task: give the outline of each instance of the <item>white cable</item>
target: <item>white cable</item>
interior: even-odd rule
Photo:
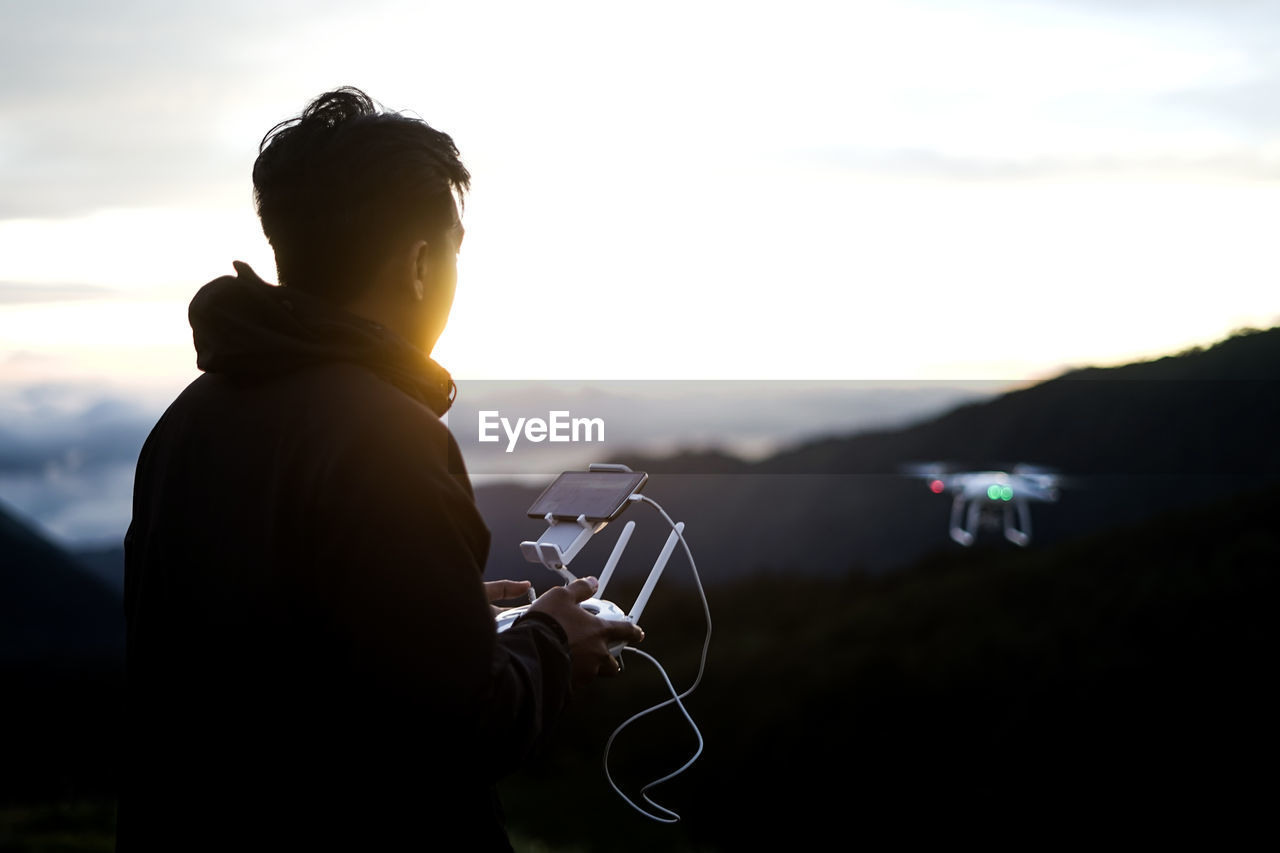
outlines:
[[[607,741],[604,752],[603,761],[606,778],[615,791],[625,802],[642,815],[658,822],[670,824],[678,822],[681,818],[678,814],[653,801],[647,793],[650,789],[679,775],[689,768],[702,753],[704,742],[698,727],[681,701],[692,694],[701,682],[705,669],[712,629],[712,624],[709,607],[690,547],[674,521],[657,502],[643,495],[635,494],[629,499],[645,502],[653,506],[676,532],[690,565],[703,607],[707,626],[697,674],[691,686],[681,694],[677,692],[666,672],[657,660],[647,653],[628,646],[622,649],[645,657],[656,666],[673,697],[651,707],[629,718],[617,727]],[[672,704],[676,705],[692,728],[698,740],[698,746],[693,756],[683,765],[671,773],[644,786],[640,793],[646,802],[670,817],[661,817],[645,810],[625,795],[614,781],[609,771],[608,758],[613,741],[626,728],[643,717]]]
[[[679,775],[689,768],[700,756],[703,750],[704,742],[700,731],[682,702],[665,670],[653,656],[632,647],[624,647],[624,651],[631,652],[645,658],[655,665],[672,694],[673,698],[639,713],[633,716],[620,725],[612,734],[606,743],[603,761],[606,778],[615,791],[625,802],[642,815],[658,822],[672,824],[681,820],[679,815],[654,801],[647,795],[650,789]],[[698,741],[697,749],[684,765],[671,773],[645,785],[640,792],[644,800],[652,806],[670,817],[666,818],[650,813],[630,799],[618,786],[609,772],[608,757],[613,742],[620,732],[636,720],[674,702],[689,723]]]

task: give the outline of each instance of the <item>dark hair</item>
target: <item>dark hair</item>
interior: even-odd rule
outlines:
[[[452,139],[421,120],[385,110],[359,89],[345,87],[319,95],[298,117],[277,124],[263,138],[253,170],[254,199],[263,230],[275,252],[279,283],[346,302],[361,291],[370,268],[398,240],[419,232],[434,240],[456,223],[455,193],[459,203],[471,182]]]

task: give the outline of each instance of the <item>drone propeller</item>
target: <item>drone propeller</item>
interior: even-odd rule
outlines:
[[[947,463],[937,462],[928,462],[926,463],[908,463],[901,466],[902,473],[912,476],[930,479],[944,476],[952,472],[952,468]]]
[[[1077,479],[1063,474],[1051,467],[1033,464],[1020,463],[1011,469],[1011,474],[1027,478],[1045,488],[1055,489],[1062,487],[1069,487],[1081,485]]]

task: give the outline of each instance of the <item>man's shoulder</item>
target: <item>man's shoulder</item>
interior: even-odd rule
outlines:
[[[360,364],[332,362],[267,377],[245,377],[209,372],[195,379],[170,406],[149,437],[139,459],[137,489],[144,497],[163,485],[177,483],[186,489],[199,482],[201,493],[240,495],[248,483],[265,494],[290,494],[294,512],[364,501],[375,506],[391,501],[448,507],[459,516],[474,516],[474,492],[457,443],[449,429],[433,411]]]
[[[206,451],[272,453],[276,465],[293,460],[306,467],[329,467],[334,465],[431,468],[466,478],[456,440],[437,414],[367,368],[354,363],[328,362],[276,375],[249,377],[207,372],[193,381],[169,406],[147,441],[168,454]]]
[[[359,364],[333,363],[302,371],[290,379],[286,396],[300,401],[298,428],[313,442],[331,453],[331,458],[361,476],[388,477],[461,489],[468,501],[473,500],[471,486],[457,442],[445,423],[431,409]]]
[[[425,429],[434,433],[447,433],[447,428],[438,416],[428,407],[404,392],[369,368],[351,362],[331,362],[300,370],[281,381],[282,392],[306,399],[309,405],[333,411],[336,416],[344,412],[353,420],[371,428],[391,428],[402,427],[418,431]]]
[[[289,420],[314,419],[315,426],[352,427],[375,429],[403,427],[437,433],[447,433],[447,427],[432,410],[364,366],[353,362],[331,361],[277,374],[250,377],[207,372],[188,385],[168,409],[175,415],[197,411],[202,417],[237,411],[249,413],[258,418]]]

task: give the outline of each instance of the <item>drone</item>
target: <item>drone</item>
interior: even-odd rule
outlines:
[[[954,493],[949,528],[950,537],[965,548],[972,545],[984,520],[994,520],[994,526],[1002,526],[1004,537],[1015,545],[1026,547],[1031,539],[1030,502],[1057,502],[1062,481],[1060,476],[1039,466],[1020,464],[1007,471],[994,470],[963,472],[947,471],[945,465],[934,463],[912,467],[908,473],[926,480],[933,494]]]

